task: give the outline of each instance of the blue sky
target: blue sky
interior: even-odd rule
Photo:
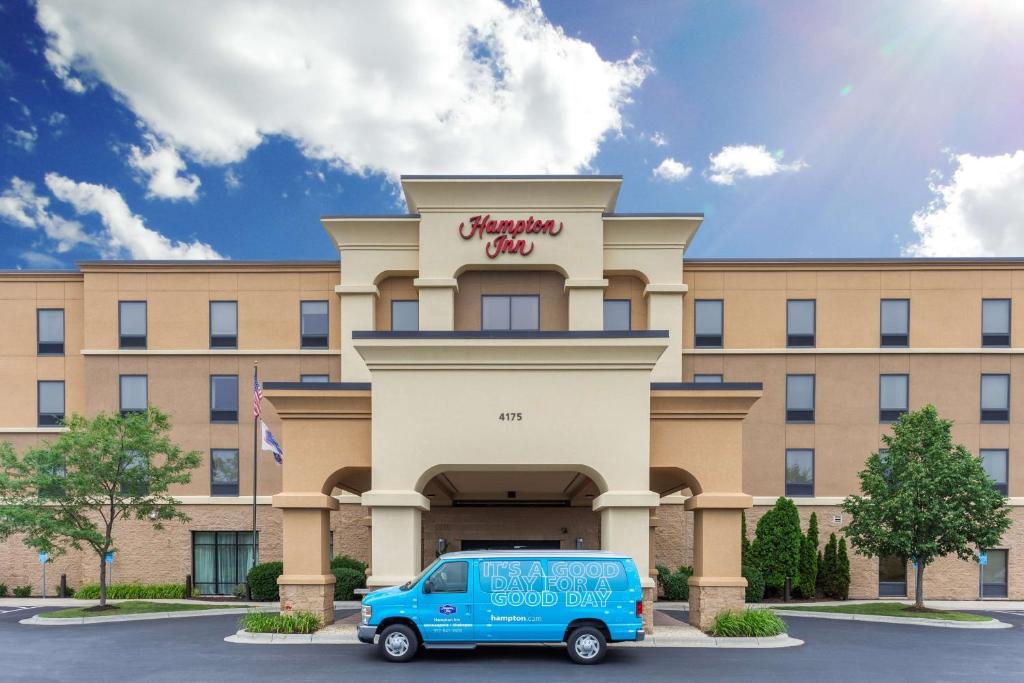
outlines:
[[[689,256],[793,257],[1024,255],[1024,2],[1009,0],[872,2],[577,2],[505,3],[489,0],[427,4],[419,2],[261,4],[95,0],[2,1],[0,17],[0,268],[73,266],[74,261],[101,258],[226,257],[236,259],[332,258],[336,255],[317,222],[321,214],[398,212],[404,209],[396,179],[400,173],[622,173],[619,211],[705,211],[706,219]]]

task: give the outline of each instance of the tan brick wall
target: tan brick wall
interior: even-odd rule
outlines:
[[[661,505],[656,511],[657,525],[654,534],[654,549],[655,565],[661,564],[673,569],[685,565],[692,566],[693,560],[693,512],[685,512],[682,505]]]

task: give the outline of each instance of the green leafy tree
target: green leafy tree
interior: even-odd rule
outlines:
[[[746,566],[750,563],[751,555],[751,545],[748,537],[745,510],[741,510],[741,566]]]
[[[816,565],[817,569],[815,585],[816,593],[820,591],[824,594],[825,565],[824,560],[823,551],[819,549],[817,556],[817,561]]]
[[[925,568],[938,558],[953,554],[964,560],[977,559],[977,550],[997,545],[1010,524],[1009,510],[1001,493],[995,490],[980,461],[961,445],[953,443],[951,433],[952,422],[940,418],[934,406],[928,405],[919,410],[902,415],[894,425],[892,435],[882,436],[887,452],[871,454],[864,470],[858,473],[862,495],[850,495],[841,506],[852,518],[844,533],[858,553],[870,557],[903,556],[917,563],[916,576],[915,609],[923,609]]]
[[[837,557],[835,582],[836,592],[836,597],[842,600],[847,600],[849,593],[849,588],[851,580],[850,565],[848,556],[846,539],[842,538],[839,542]]]
[[[825,597],[835,597],[836,593],[836,578],[838,558],[838,545],[835,533],[831,533],[824,550],[822,571],[823,575],[822,586]]]
[[[798,511],[792,500],[780,496],[771,510],[767,511],[759,520],[756,528],[754,541],[751,547],[751,554],[764,577],[766,588],[777,593],[784,589],[786,577],[791,577],[793,586],[799,582],[799,565],[800,547],[802,535]]]
[[[125,415],[101,413],[91,420],[75,415],[66,424],[67,429],[56,441],[28,449],[19,459],[10,443],[0,444],[0,539],[22,533],[25,545],[58,557],[70,548],[80,550],[86,545],[98,555],[100,605],[105,607],[107,595],[105,554],[116,550],[113,543],[114,526],[121,518],[148,521],[158,530],[169,520],[189,521],[188,516],[179,511],[168,490],[171,485],[188,484],[192,470],[201,464],[199,451],[185,452],[169,438],[170,423],[167,416],[155,408]]]
[[[807,534],[801,537],[800,562],[799,568],[800,580],[798,588],[801,596],[805,598],[811,598],[815,597],[818,568],[818,533],[816,513],[812,512],[809,521]]]

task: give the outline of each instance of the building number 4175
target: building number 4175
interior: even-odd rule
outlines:
[[[498,421],[522,421],[523,417],[522,412],[504,412],[499,414]]]

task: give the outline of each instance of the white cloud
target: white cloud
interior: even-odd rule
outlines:
[[[957,165],[952,177],[944,185],[942,176],[935,172],[929,186],[935,196],[925,208],[915,212],[911,221],[918,241],[902,249],[906,256],[1024,256],[1024,149],[1012,153],[994,156],[956,155],[949,160]]]
[[[31,125],[29,129],[18,129],[8,124],[5,127],[5,137],[9,143],[22,149],[27,152],[33,152],[38,136],[36,127]]]
[[[48,211],[50,201],[48,197],[36,195],[33,183],[14,177],[11,181],[10,186],[0,194],[0,219],[21,228],[33,230],[42,230],[46,237],[53,241],[58,254],[66,252],[79,244],[95,244],[95,239],[84,232],[80,223],[67,219]]]
[[[149,130],[203,164],[237,163],[270,134],[291,138],[305,155],[358,173],[491,172],[571,172],[588,168],[606,135],[622,132],[622,110],[651,69],[639,52],[622,61],[604,61],[591,44],[567,35],[545,18],[536,0],[510,6],[498,0],[467,0],[455,3],[310,1],[300,11],[291,3],[258,5],[240,0],[178,2],[89,0],[40,0],[37,17],[48,36],[47,61],[70,90],[84,90],[83,76],[108,83]]]
[[[174,200],[184,199],[193,203],[198,197],[198,191],[201,181],[196,175],[178,175],[186,169],[186,164],[174,147],[160,142],[154,135],[147,133],[144,137],[148,149],[144,150],[134,145],[130,147],[128,163],[134,169],[148,178],[147,187],[147,197]]]
[[[225,173],[224,178],[225,184],[228,190],[232,191],[240,188],[242,184],[241,178],[233,168],[229,168]]]
[[[692,167],[687,166],[671,157],[667,157],[659,165],[652,170],[652,175],[656,178],[671,182],[677,182],[682,180],[689,176],[692,171]]]
[[[722,185],[733,185],[738,177],[764,177],[783,172],[795,172],[807,166],[801,159],[786,165],[782,160],[781,152],[770,153],[764,145],[750,145],[743,144],[725,146],[717,153],[709,156],[710,165],[705,174],[711,182]]]
[[[188,242],[172,241],[160,233],[147,227],[140,216],[133,214],[121,195],[116,190],[101,185],[75,181],[55,173],[48,173],[45,178],[46,185],[57,199],[71,204],[78,214],[96,213],[106,228],[102,250],[106,256],[114,256],[125,253],[132,259],[217,259],[222,258],[210,245],[197,241]]]
[[[656,147],[660,147],[664,146],[668,144],[667,138],[660,132],[656,131],[650,136],[650,140]]]
[[[65,266],[64,262],[49,254],[36,251],[25,251],[20,254],[21,259],[29,268],[42,269],[57,269]]]

